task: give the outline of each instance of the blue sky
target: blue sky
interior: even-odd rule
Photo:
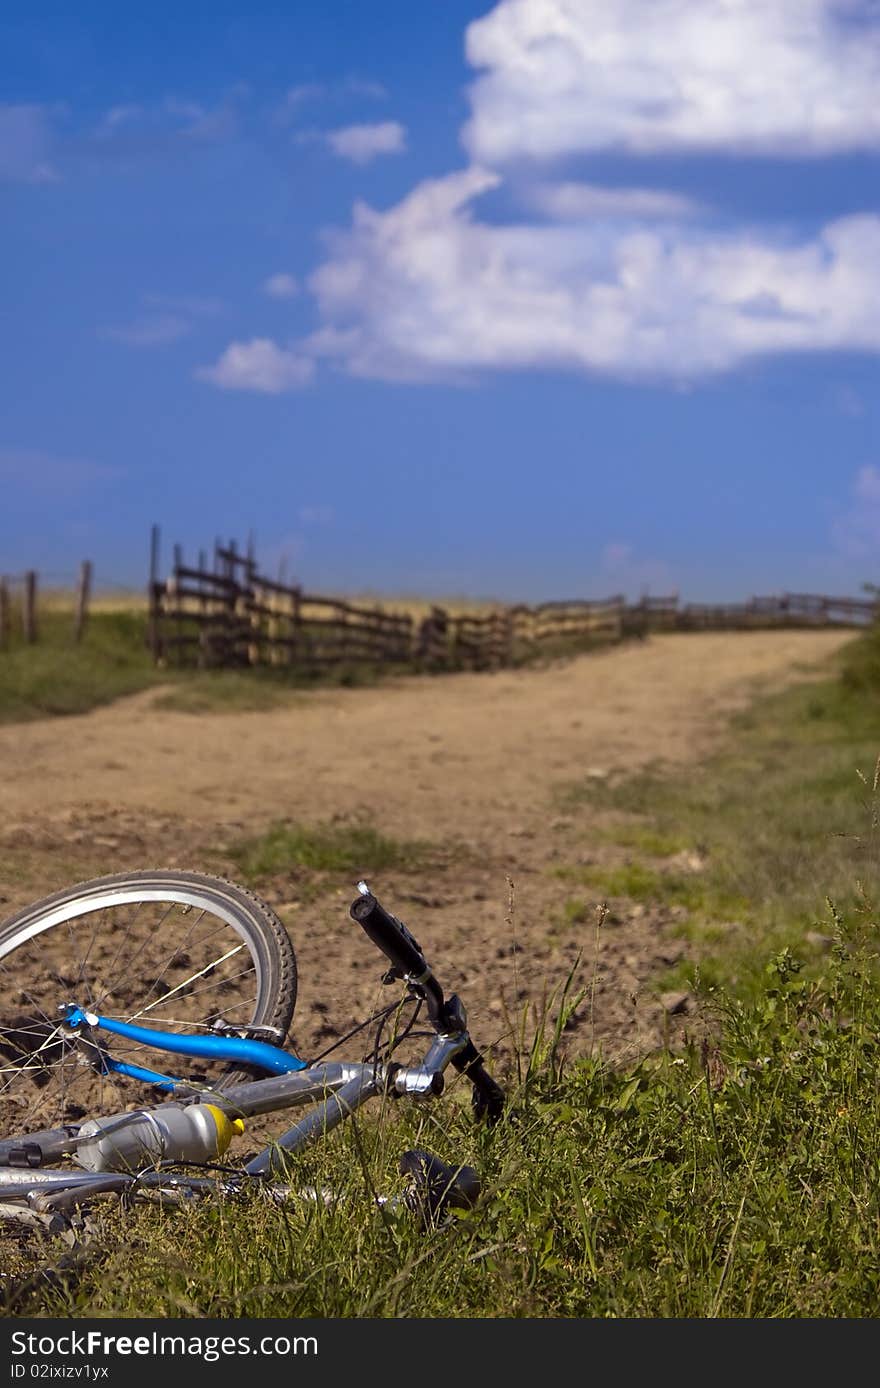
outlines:
[[[218,537],[254,538],[265,570],[282,563],[310,589],[531,599],[677,590],[691,600],[724,600],[786,589],[846,593],[880,577],[880,3],[855,0],[413,0],[123,5],[7,0],[0,9],[0,314],[0,571],[69,576],[89,556],[100,584],[143,584],[152,522],[191,556]]]

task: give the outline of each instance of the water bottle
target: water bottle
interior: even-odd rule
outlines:
[[[182,1104],[168,1103],[152,1108],[86,1121],[79,1129],[75,1160],[87,1170],[95,1172],[136,1172],[166,1164],[184,1162],[199,1163],[216,1159],[226,1151],[233,1137],[245,1131],[241,1119],[232,1119],[219,1108],[209,1103]]]

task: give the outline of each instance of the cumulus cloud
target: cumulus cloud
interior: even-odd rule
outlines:
[[[579,224],[497,225],[474,216],[473,200],[499,183],[498,174],[474,168],[423,184],[384,214],[358,203],[350,230],[331,239],[329,259],[310,277],[325,326],[307,344],[311,353],[337,357],[355,374],[401,380],[444,379],[461,370],[554,367],[620,376],[687,379],[724,370],[769,353],[843,349],[880,351],[880,217],[850,216],[829,223],[815,236],[797,240],[770,233],[713,231],[690,223],[625,225],[601,219]]]
[[[334,154],[358,164],[366,164],[381,155],[403,153],[406,148],[406,134],[404,126],[394,120],[370,124],[356,124],[324,132],[324,139]]]
[[[297,280],[291,273],[279,272],[267,278],[263,284],[263,291],[270,297],[281,300],[288,300],[297,296],[299,292],[299,285]]]
[[[614,0],[501,0],[490,13],[468,25],[466,40],[467,60],[481,71],[471,89],[472,115],[463,136],[472,159],[495,166],[519,158],[544,159],[609,148],[639,152],[693,150],[808,155],[877,147],[880,142],[880,23],[875,6],[847,0]]]
[[[626,220],[639,219],[676,220],[697,215],[703,208],[693,199],[666,190],[622,187],[615,188],[579,182],[540,183],[528,190],[527,199],[533,207],[557,221],[585,221],[602,217]]]
[[[314,361],[300,353],[282,348],[269,339],[255,338],[248,342],[232,342],[214,365],[197,369],[197,378],[223,389],[252,391],[266,394],[275,395],[302,388],[310,383],[314,374]]]

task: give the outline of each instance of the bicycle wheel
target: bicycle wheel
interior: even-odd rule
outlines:
[[[186,872],[148,870],[93,879],[34,903],[0,926],[0,1134],[21,1133],[122,1110],[160,1096],[142,1081],[103,1072],[93,1044],[72,1032],[60,1021],[63,1005],[72,1002],[101,1015],[163,1030],[197,1032],[216,1029],[218,1024],[275,1029],[267,1038],[283,1043],[293,1013],[297,987],[296,959],[289,937],[275,913],[252,892],[220,878]],[[95,1037],[116,1060],[220,1088],[247,1076],[241,1067],[165,1054],[122,1037],[97,1032]]]

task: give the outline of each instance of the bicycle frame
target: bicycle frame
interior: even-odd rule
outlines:
[[[213,1060],[257,1066],[273,1073],[284,1073],[305,1069],[308,1063],[281,1048],[244,1037],[190,1035],[165,1032],[103,1017],[87,1011],[74,1004],[67,1004],[62,1010],[64,1023],[73,1030],[101,1030],[165,1052]],[[116,1073],[172,1090],[185,1085],[186,1081],[113,1059],[101,1047],[100,1052],[100,1067],[104,1073]]]
[[[246,1118],[313,1103],[315,1108],[243,1167],[245,1177],[285,1176],[286,1159],[331,1131],[364,1104],[381,1094],[425,1100],[440,1094],[444,1087],[444,1071],[469,1043],[467,1031],[435,1036],[421,1065],[377,1064],[366,1062],[328,1061],[309,1066],[302,1060],[266,1043],[238,1038],[179,1035],[105,1019],[68,1004],[64,1019],[73,1027],[105,1030],[158,1050],[258,1065],[275,1072],[265,1078],[241,1083],[222,1091],[198,1089],[188,1082],[113,1060],[101,1050],[103,1071],[121,1073],[161,1087],[179,1089],[197,1099],[204,1098],[232,1118]],[[102,1192],[123,1192],[139,1185],[195,1190],[222,1187],[223,1182],[151,1172],[142,1174],[78,1172],[47,1168],[42,1163],[76,1155],[77,1132],[71,1127],[31,1135],[39,1151],[39,1165],[23,1171],[22,1164],[0,1165],[0,1201],[28,1198],[31,1208],[41,1212],[72,1207]],[[26,1143],[21,1146],[22,1158],[28,1158]],[[120,1115],[121,1123],[133,1115]]]
[[[312,1110],[243,1166],[217,1178],[173,1174],[161,1168],[137,1172],[52,1169],[47,1163],[76,1156],[79,1141],[77,1124],[0,1141],[0,1201],[23,1201],[37,1214],[69,1209],[105,1191],[123,1194],[149,1188],[164,1194],[191,1194],[208,1189],[234,1191],[249,1180],[287,1175],[287,1158],[328,1133],[372,1099],[382,1095],[425,1100],[443,1093],[445,1069],[451,1064],[472,1081],[478,1114],[492,1115],[493,1102],[504,1095],[487,1073],[468,1033],[465,1009],[456,996],[445,999],[418,945],[400,921],[386,913],[363,883],[357,884],[361,896],[350,912],[393,964],[390,978],[401,978],[409,984],[409,997],[426,1002],[435,1034],[421,1063],[407,1066],[391,1061],[321,1061],[311,1064],[281,1047],[245,1036],[174,1033],[101,1016],[72,1003],[61,1006],[61,1027],[80,1036],[97,1073],[122,1075],[180,1094],[183,1104],[207,1102],[234,1120],[312,1104]],[[166,1053],[257,1067],[269,1073],[265,1077],[217,1089],[114,1059],[96,1033],[106,1033]],[[144,1113],[138,1110],[114,1116],[121,1126]]]

